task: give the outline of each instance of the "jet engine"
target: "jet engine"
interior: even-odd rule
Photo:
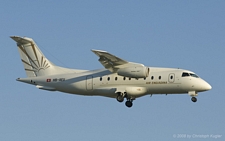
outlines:
[[[149,71],[150,71],[148,67],[142,66],[132,66],[134,67],[130,67],[122,68],[118,69],[117,72],[118,75],[127,77],[132,78],[144,78],[148,77],[149,73]]]

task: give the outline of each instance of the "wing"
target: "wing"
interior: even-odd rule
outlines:
[[[118,69],[132,66],[138,67],[139,66],[144,66],[143,64],[135,63],[126,61],[120,58],[105,51],[97,50],[92,50],[92,52],[94,52],[98,57],[99,55],[99,61],[104,67],[112,72],[117,72]]]

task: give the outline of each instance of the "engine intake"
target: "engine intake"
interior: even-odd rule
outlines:
[[[132,78],[144,78],[148,77],[150,69],[147,67],[143,66],[139,66],[135,67],[135,66],[133,67],[129,67],[118,69],[117,73],[118,75]]]

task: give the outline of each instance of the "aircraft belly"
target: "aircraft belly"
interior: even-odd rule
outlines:
[[[83,95],[88,93],[86,93],[85,82],[83,81],[80,81],[71,83],[65,82],[65,83],[63,82],[56,85],[56,89],[59,91],[73,94],[78,94]]]
[[[56,86],[56,90],[59,91],[68,93],[73,94],[89,96],[100,96],[111,97],[115,98],[116,97],[115,90],[114,88],[101,88],[89,89],[85,89],[87,88],[86,85],[86,81],[78,81],[80,82],[70,83],[72,84],[64,83],[59,84]]]
[[[175,84],[177,83],[169,83],[165,84],[157,85],[155,84],[148,87],[148,93],[151,94],[169,94],[180,93],[184,93],[184,92],[181,88],[180,84],[179,83]]]
[[[92,93],[92,95],[102,96],[115,98],[117,95],[115,92],[117,90],[114,88],[100,88],[98,89],[94,89]]]

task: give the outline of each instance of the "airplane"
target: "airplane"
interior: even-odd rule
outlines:
[[[46,58],[32,38],[15,36],[10,36],[17,44],[21,59],[23,65],[27,76],[26,78],[19,78],[15,80],[36,86],[39,89],[51,91],[58,91],[73,94],[88,96],[102,96],[111,98],[115,98],[118,102],[122,102],[126,99],[125,105],[130,108],[133,104],[133,100],[146,95],[161,94],[189,94],[193,102],[197,101],[198,92],[208,91],[212,88],[207,82],[191,71],[177,68],[170,68],[148,67],[139,63],[129,62],[105,51],[99,50],[90,50],[99,57],[98,61],[105,67],[103,69],[93,70],[88,70],[72,69],[60,67],[52,63]]]

